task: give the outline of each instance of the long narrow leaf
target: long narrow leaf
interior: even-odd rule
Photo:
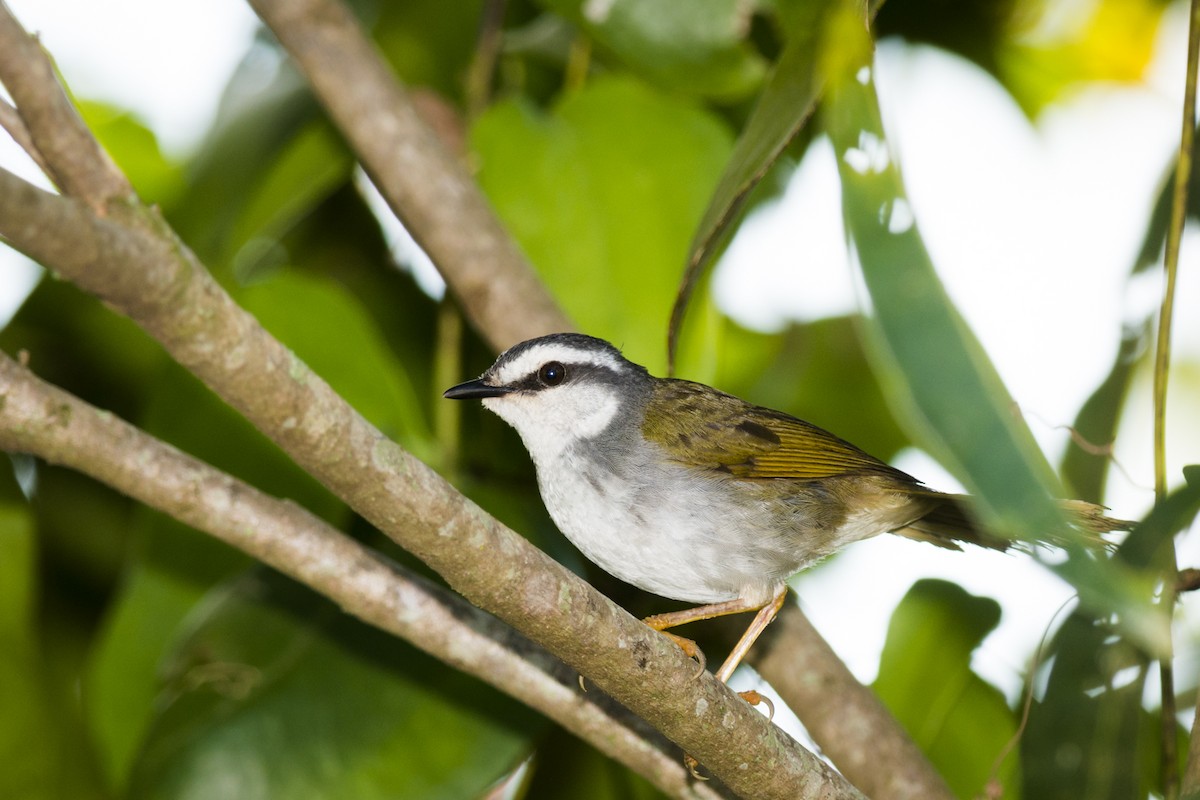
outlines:
[[[837,154],[846,225],[873,308],[866,330],[882,375],[898,411],[923,442],[976,496],[976,511],[990,530],[1031,543],[1053,538],[1062,544],[1067,557],[1050,568],[1073,584],[1088,607],[1118,615],[1127,634],[1151,652],[1161,652],[1167,640],[1166,621],[1150,602],[1152,579],[1121,568],[1090,551],[1072,532],[1053,496],[1062,492],[1053,473],[1026,426],[1012,413],[1015,407],[993,365],[944,290],[919,233],[883,129],[872,73],[872,44],[863,13],[846,0],[837,14],[831,15],[821,63],[829,74],[825,124]]]

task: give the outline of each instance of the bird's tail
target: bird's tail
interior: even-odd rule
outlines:
[[[1014,541],[989,532],[981,527],[970,512],[971,498],[967,495],[946,494],[931,491],[922,494],[934,502],[927,514],[893,533],[912,539],[929,542],[938,546],[958,550],[961,542],[1003,551],[1013,545]],[[1108,532],[1132,529],[1133,522],[1109,517],[1102,506],[1079,500],[1059,501],[1073,527],[1090,543],[1100,546],[1108,544],[1100,535]],[[1063,544],[1062,536],[1047,532],[1046,544]]]

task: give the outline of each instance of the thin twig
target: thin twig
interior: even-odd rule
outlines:
[[[35,163],[42,172],[48,176],[52,174],[47,163],[34,143],[27,127],[14,107],[0,97],[0,125]]]
[[[36,37],[27,34],[5,4],[0,0],[0,79],[11,96],[29,134],[32,147],[44,157],[39,163],[51,180],[65,192],[84,200],[101,214],[110,201],[129,198],[134,194],[131,185],[91,135],[73,105],[68,101],[51,62]]]
[[[1166,404],[1171,348],[1171,330],[1180,246],[1187,209],[1187,191],[1192,169],[1192,157],[1195,128],[1197,65],[1200,60],[1200,0],[1193,0],[1190,13],[1187,67],[1181,136],[1174,180],[1171,211],[1164,259],[1165,283],[1159,319],[1154,367],[1154,437],[1156,502],[1163,502],[1167,495],[1166,446]],[[1180,792],[1179,757],[1177,745],[1173,663],[1173,653],[1168,653],[1159,663],[1162,705],[1161,726],[1162,790],[1165,800],[1174,800]],[[1163,544],[1162,566],[1163,580],[1162,603],[1168,614],[1173,614],[1176,599],[1177,563],[1173,538]]]

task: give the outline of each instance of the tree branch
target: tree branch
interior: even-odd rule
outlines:
[[[494,686],[534,708],[650,780],[663,791],[677,797],[711,800],[720,797],[710,786],[691,782],[677,751],[621,708],[605,708],[598,693],[580,696],[573,673],[551,655],[503,623],[438,586],[375,553],[297,505],[273,498],[43,381],[0,352],[0,449],[22,452],[78,470],[115,489],[215,537],[319,592],[359,619],[406,640],[435,657]]]
[[[102,214],[109,201],[134,196],[131,185],[91,135],[72,104],[68,102],[55,76],[53,67],[36,37],[27,34],[4,3],[0,0],[0,76],[5,87],[11,95],[30,134],[35,151],[22,142],[28,153],[40,152],[39,167],[49,168],[48,177],[66,193],[84,200]]]
[[[336,0],[248,0],[300,66],[333,119],[381,185],[400,184],[411,174],[396,154],[414,146],[405,139],[414,135],[424,150],[424,132],[412,117],[408,96],[344,5]],[[778,653],[792,657],[803,652],[807,678],[825,686],[838,685],[838,696],[862,713],[849,723],[847,716],[827,713],[821,698],[809,693],[789,692],[785,695],[825,751],[847,754],[847,764],[834,757],[843,773],[870,795],[900,800],[951,796],[940,776],[870,689],[858,683],[811,625],[783,625],[773,636]],[[529,316],[510,313],[534,297],[536,309],[555,304],[539,281],[535,293],[522,283],[521,297],[499,305],[500,319],[492,317],[488,294],[458,290],[459,301],[489,341],[521,341],[547,332],[541,311]],[[461,219],[462,211],[451,212],[447,199],[428,189],[446,181],[442,178],[382,190],[417,239],[424,241],[421,225],[445,212],[453,219]],[[511,279],[503,263],[480,277],[453,251],[433,258],[453,289],[468,275],[500,289]],[[782,657],[760,659],[760,673],[773,685],[788,687],[796,684],[797,669]],[[446,157],[440,147],[436,156],[422,159],[432,175],[450,174],[455,182],[464,180],[458,160]],[[878,774],[879,759],[870,756],[880,742],[892,775],[889,780]],[[559,311],[551,326],[569,324]],[[816,719],[810,719],[809,702],[814,703]],[[386,134],[395,137],[389,144],[383,141]],[[506,243],[510,239],[502,229],[499,233]],[[410,205],[422,213],[404,211]],[[507,245],[500,251],[508,254],[513,248]]]
[[[394,212],[437,265],[473,326],[498,352],[529,337],[573,328],[497,218],[470,175],[421,119],[410,98],[345,5],[331,0],[248,0],[304,72],[317,97],[347,139]]]
[[[368,521],[435,569],[460,593],[538,642],[693,755],[736,793],[757,797],[860,797],[859,793],[839,775],[707,674],[693,681],[694,665],[681,651],[469,501],[425,465],[385,437],[337,396],[330,387],[236,304],[157,215],[136,202],[110,205],[105,216],[94,215],[78,200],[48,194],[5,171],[0,171],[0,233],[14,246],[126,314],[159,341],[173,357]],[[1,62],[0,76],[7,84],[21,65]]]
[[[4,171],[0,171],[0,231],[14,246],[107,302],[146,329],[181,363],[364,518],[441,574],[454,589],[538,642],[692,754],[737,793],[757,797],[858,797],[858,793],[837,774],[707,673],[693,681],[694,663],[673,645],[468,500],[425,465],[384,436],[344,402],[330,387],[229,298],[191,253],[165,229],[155,236],[150,211],[132,223],[92,216],[80,202],[46,193]]]
[[[52,174],[48,165],[35,145],[27,127],[14,107],[0,98],[0,125],[37,165],[40,170],[48,176]]]
[[[112,219],[98,218],[80,203],[47,195],[6,173],[0,173],[0,233],[32,257],[58,270],[140,322],[179,359],[282,445],[311,471],[383,529],[418,555],[461,535],[470,557],[459,558],[453,547],[426,560],[485,608],[492,590],[470,577],[472,568],[504,568],[532,585],[522,598],[503,598],[506,613],[525,617],[526,630],[570,649],[602,688],[601,672],[620,678],[648,670],[650,653],[671,662],[677,679],[679,655],[639,627],[628,628],[628,618],[538,553],[485,515],[367,425],[286,349],[269,337],[216,286],[200,264],[154,213],[135,205],[116,208]],[[304,66],[328,107],[395,208],[411,207],[404,217],[440,265],[475,324],[496,347],[569,325],[512,245],[472,183],[413,116],[406,96],[346,11],[337,2],[251,0]],[[760,778],[767,770],[743,761],[718,723],[742,730],[745,741],[767,741],[785,763],[773,785],[789,797],[823,783],[823,776],[792,786],[790,772],[809,763],[787,739],[765,738],[752,713],[720,691],[715,694],[706,677],[704,686],[668,678],[675,692],[657,698],[645,716],[678,716],[678,708],[703,708],[725,767],[689,741],[679,740],[717,774],[731,767]],[[20,59],[0,59],[0,75],[6,83],[25,68]],[[627,658],[588,659],[611,641]],[[625,677],[623,692],[638,695],[629,705],[642,713],[641,694]],[[0,51],[6,51],[6,39],[24,32],[0,27]],[[564,597],[560,615],[529,616],[547,609]],[[854,727],[863,742],[875,741],[874,730]],[[749,782],[755,795],[772,796],[772,788]],[[492,546],[507,552],[509,560],[494,564]],[[67,104],[58,86],[50,102]],[[455,240],[470,235],[473,241],[460,248]],[[339,479],[340,470],[351,462],[357,465]],[[848,790],[835,778],[836,796]],[[628,666],[628,655],[636,655],[637,670]],[[93,157],[108,163],[97,146]],[[413,525],[411,543],[402,532]],[[537,313],[525,313],[532,300]],[[45,57],[38,47],[32,60]]]

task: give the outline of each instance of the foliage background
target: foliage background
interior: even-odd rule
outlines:
[[[5,485],[0,561],[0,755],[15,768],[0,775],[0,795],[20,797],[185,796],[199,792],[238,796],[476,797],[533,754],[525,797],[651,796],[644,784],[506,698],[341,615],[334,607],[211,540],[69,472],[18,459]],[[595,22],[595,4],[511,2],[504,17],[504,45],[482,92],[479,40],[484,4],[419,2],[356,4],[402,80],[461,115],[464,149],[485,191],[551,290],[582,329],[622,344],[630,357],[662,372],[665,325],[692,237],[772,62],[786,46],[790,4],[707,1],[682,13],[676,4],[615,2],[605,23]],[[348,149],[264,35],[229,81],[219,114],[192,153],[167,156],[155,145],[155,133],[120,107],[85,101],[86,119],[147,201],[154,202],[231,293],[373,423],[446,473],[486,508],[640,614],[663,606],[589,569],[546,520],[518,441],[497,420],[468,411],[460,424],[438,400],[448,355],[463,349],[462,375],[479,372],[493,356],[468,333],[456,335],[452,312],[420,288],[391,246]],[[0,335],[5,351],[28,350],[39,375],[273,494],[294,499],[351,533],[409,562],[168,358],[138,330],[68,284],[46,277]],[[962,796],[978,794],[1017,722],[1016,701],[972,671],[972,654],[1000,617],[997,603],[949,583],[916,582],[893,616],[874,684]],[[1035,3],[891,3],[879,17],[879,33],[949,50],[987,70],[1034,117],[1088,80],[1139,81],[1149,62],[1163,7],[1158,3],[1106,0],[1081,11],[1056,39],[1037,27],[1057,9]],[[730,318],[706,294],[692,314],[681,372],[829,427],[886,460],[913,444],[911,432],[896,422],[853,315],[797,321],[774,333],[751,330]],[[1097,780],[1087,765],[1116,765],[1110,796],[1145,796],[1155,781],[1153,698],[1137,653],[1082,647],[1104,659],[1043,669],[1039,700],[1020,750],[1000,771],[1006,797],[1074,797]],[[1144,393],[1144,356],[1115,366],[1118,380],[1092,404],[1101,420],[1118,418],[1128,391]],[[1107,465],[1068,451],[1066,480],[1082,496],[1102,497]],[[757,207],[776,198],[816,133],[806,130],[750,200]],[[1196,706],[1196,636],[1179,640],[1181,708]],[[1198,365],[1185,357],[1176,364],[1185,409]],[[1137,349],[1138,319],[1111,319]],[[1032,653],[1007,651],[1000,657],[1022,666]],[[1084,720],[1073,732],[1059,724],[1073,715]],[[1145,208],[1150,253],[1157,242]]]

